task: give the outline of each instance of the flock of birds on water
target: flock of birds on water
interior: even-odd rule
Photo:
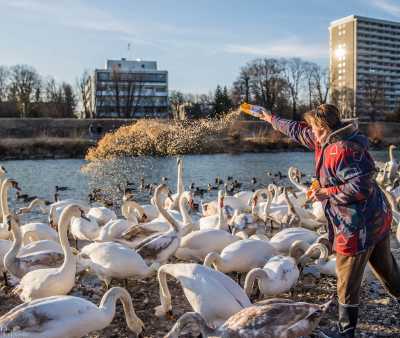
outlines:
[[[306,336],[315,331],[333,299],[323,304],[315,304],[278,298],[280,294],[291,291],[307,268],[317,274],[335,276],[335,255],[329,251],[326,230],[326,221],[321,203],[307,200],[308,185],[302,182],[302,173],[295,167],[290,167],[287,176],[291,183],[290,187],[273,184],[254,191],[240,190],[240,183],[229,176],[224,182],[218,176],[214,184],[202,189],[193,184],[185,190],[183,182],[184,168],[182,158],[177,158],[177,191],[172,194],[166,178],[156,186],[146,184],[142,178],[138,189],[152,191],[150,203],[142,205],[135,201],[134,188],[124,188],[120,219],[112,208],[74,199],[59,199],[66,187],[56,187],[55,203],[21,193],[18,182],[10,178],[4,167],[0,167],[1,196],[0,205],[0,271],[7,286],[13,286],[13,294],[19,297],[22,303],[0,317],[0,337],[62,338],[67,337],[81,337],[92,331],[100,330],[110,325],[115,313],[116,301],[122,301],[128,329],[139,336],[146,325],[135,312],[130,295],[124,287],[109,287],[111,280],[125,280],[152,277],[158,280],[161,304],[155,308],[155,314],[163,320],[170,318],[173,300],[167,284],[167,275],[176,279],[193,310],[180,317],[165,337],[179,337],[190,325],[197,325],[202,337],[254,338],[258,337],[277,338]],[[396,146],[389,146],[390,160],[383,165],[376,178],[390,202],[394,213],[394,225],[400,242],[400,184],[399,164],[392,153]],[[76,283],[76,275],[85,271],[95,275],[104,283],[105,291],[99,306],[83,298],[68,295]],[[48,222],[21,224],[21,215],[32,212],[35,207],[48,214]],[[10,210],[8,198],[11,190],[17,190],[16,198],[30,205],[16,210]],[[197,203],[198,197],[212,190],[218,190],[218,199]],[[256,292],[265,299],[252,304]],[[97,201],[95,190],[90,201]],[[285,176],[278,172],[276,180]],[[253,178],[251,183],[256,184],[258,179]]]

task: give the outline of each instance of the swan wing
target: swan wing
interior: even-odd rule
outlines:
[[[136,248],[138,253],[145,259],[153,259],[157,257],[160,253],[168,248],[178,237],[176,233],[172,233],[168,234],[159,235],[157,234],[141,242]]]

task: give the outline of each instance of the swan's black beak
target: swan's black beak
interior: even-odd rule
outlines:
[[[13,188],[17,190],[17,191],[21,191],[20,187],[19,186],[17,181],[13,180],[11,182]]]
[[[7,170],[2,166],[0,166],[1,170],[5,173],[7,173]]]
[[[91,221],[85,214],[83,210],[79,210],[81,211],[81,218],[89,222],[91,222]]]
[[[7,223],[8,231],[11,231],[11,215],[8,215],[7,218]]]

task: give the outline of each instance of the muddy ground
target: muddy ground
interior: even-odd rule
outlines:
[[[400,337],[400,306],[387,295],[377,280],[370,278],[364,284],[362,291],[359,326],[357,337]],[[160,305],[158,284],[155,277],[137,281],[131,279],[128,283],[128,289],[132,297],[136,312],[145,324],[143,337],[162,337],[173,326],[174,318],[159,318],[154,315],[154,307]],[[335,278],[329,277],[323,277],[318,279],[307,274],[297,285],[293,296],[288,293],[281,295],[286,298],[317,303],[322,303],[328,300],[335,292],[336,287]],[[104,287],[95,276],[87,275],[77,277],[77,284],[70,294],[76,296],[83,297],[95,303],[99,304],[101,298],[105,291]],[[133,333],[128,332],[123,313],[122,305],[118,305],[116,315],[111,325],[103,330],[89,334],[85,338],[98,338],[103,337],[118,338],[135,337]],[[171,278],[168,282],[172,296],[173,314],[177,318],[186,311],[190,311],[191,307],[184,296],[179,282]],[[11,288],[3,286],[0,291],[0,315],[2,315],[20,303],[19,299],[11,295]],[[335,303],[319,325],[324,328],[333,326],[336,318],[337,306]],[[113,281],[112,286],[124,286],[123,281]],[[198,333],[194,331],[182,337],[195,337]],[[262,300],[260,298],[253,301]]]

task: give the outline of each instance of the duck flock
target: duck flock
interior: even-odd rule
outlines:
[[[305,269],[324,275],[335,276],[335,255],[330,252],[326,231],[327,224],[321,203],[307,200],[308,185],[301,182],[303,176],[299,168],[291,167],[288,172],[289,186],[270,184],[254,191],[243,191],[239,182],[228,176],[224,183],[220,177],[203,189],[192,184],[185,190],[183,160],[178,157],[176,193],[172,192],[165,177],[158,185],[147,185],[142,179],[139,189],[152,189],[152,197],[148,204],[138,204],[132,188],[125,189],[119,218],[113,209],[84,201],[72,199],[59,199],[66,187],[56,187],[56,201],[52,203],[22,194],[17,181],[13,180],[4,168],[0,167],[1,196],[0,211],[0,269],[4,284],[12,288],[12,292],[22,303],[0,317],[0,337],[15,337],[50,338],[81,337],[109,326],[114,317],[118,299],[123,305],[127,325],[132,334],[141,335],[146,325],[135,312],[126,280],[137,282],[145,278],[157,279],[159,287],[159,305],[153,310],[160,320],[171,320],[173,301],[166,277],[176,279],[192,309],[171,324],[167,337],[178,337],[192,325],[196,326],[203,337],[235,337],[240,338],[263,337],[277,338],[306,336],[314,332],[332,301],[321,304],[315,304],[279,298],[281,294],[293,291]],[[399,165],[393,155],[394,146],[390,146],[390,161],[383,164],[376,178],[389,200],[394,212],[394,229],[400,242],[400,182]],[[81,297],[68,295],[75,286],[77,278],[85,273],[94,274],[104,285],[104,294],[99,305]],[[48,222],[21,222],[23,215],[31,212],[35,207],[48,214]],[[17,210],[9,210],[9,194],[16,189],[16,198],[30,204]],[[218,190],[218,198],[207,202],[198,200],[211,190]],[[121,286],[109,288],[112,280],[121,280]],[[277,180],[285,175],[277,173]],[[96,199],[95,191],[90,202]],[[255,298],[264,300],[252,302]]]

